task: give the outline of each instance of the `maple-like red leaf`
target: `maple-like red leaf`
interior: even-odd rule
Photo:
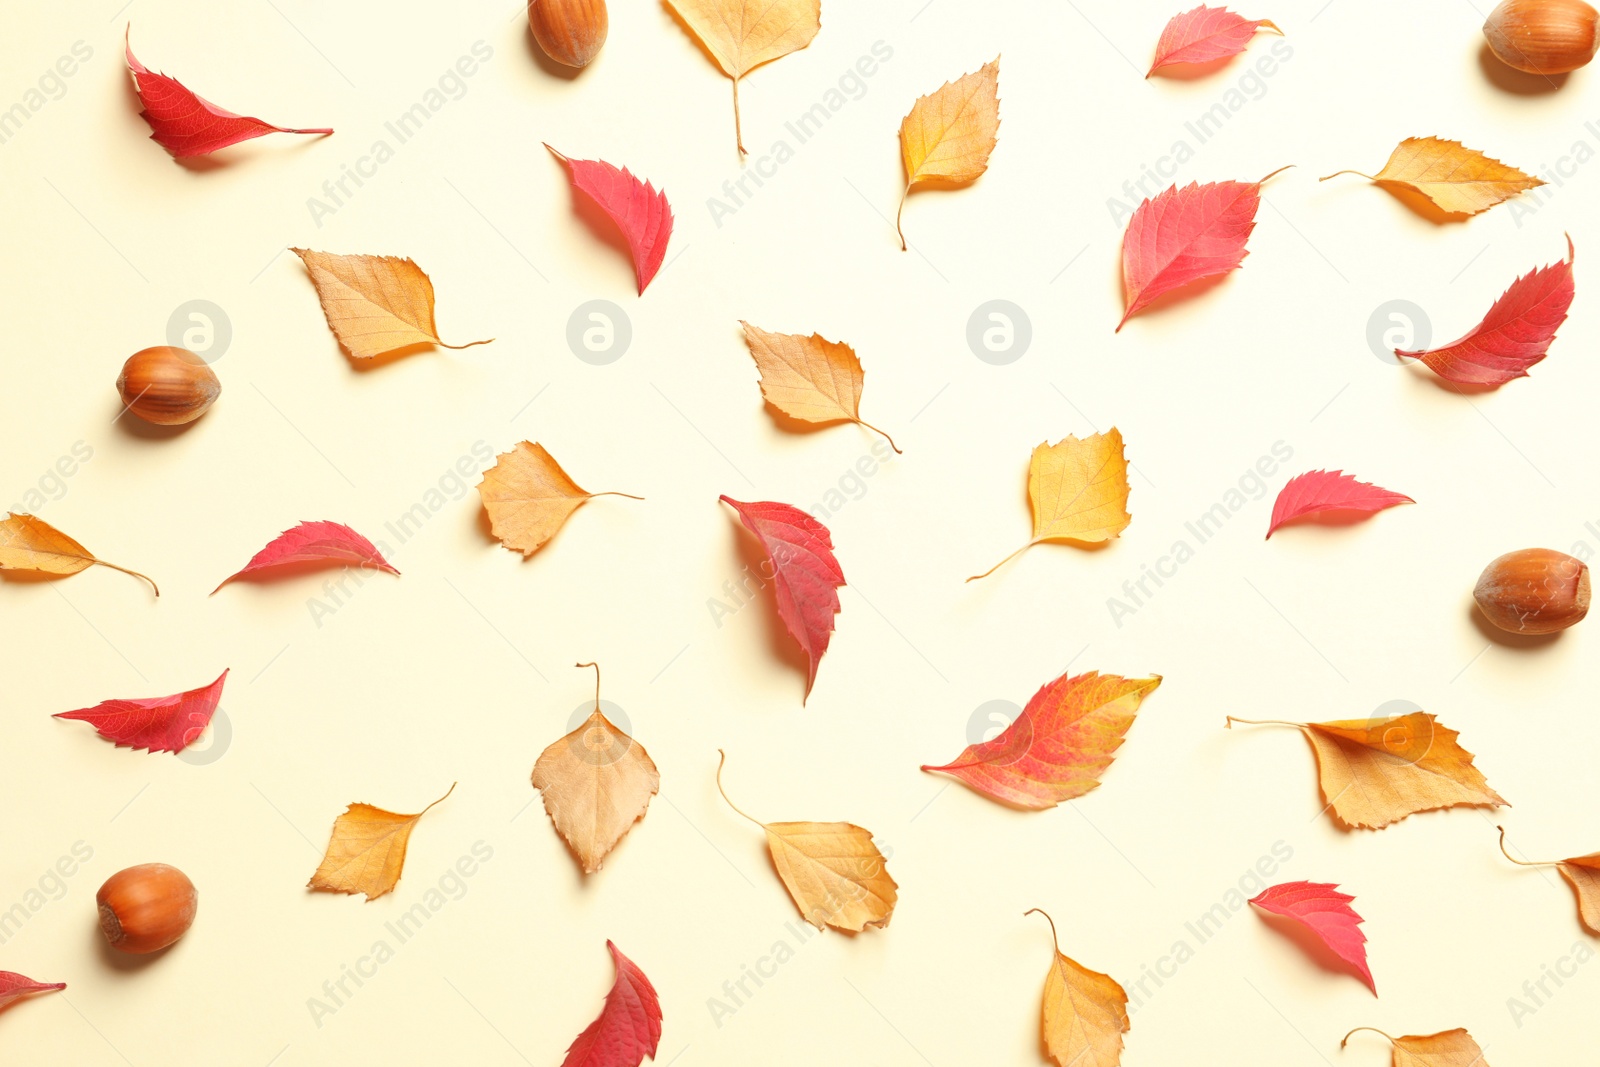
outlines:
[[[1564,323],[1575,293],[1572,268],[1576,250],[1568,236],[1569,257],[1563,262],[1538,268],[1515,280],[1493,305],[1481,323],[1464,336],[1449,345],[1425,351],[1395,351],[1398,357],[1418,359],[1445,380],[1463,384],[1497,386],[1528,374],[1528,369],[1544,359],[1559,327]]]
[[[1268,19],[1249,20],[1225,8],[1213,8],[1203,5],[1173,17],[1163,29],[1147,78],[1163,67],[1179,64],[1201,64],[1229,57],[1244,51],[1259,29],[1265,28],[1281,35],[1281,29]]]
[[[106,700],[93,707],[57,714],[52,717],[89,722],[101,736],[123,747],[160,752],[178,752],[190,745],[202,734],[214,715],[228,671],[224,670],[214,682],[206,686],[170,696],[155,698]]]
[[[620,169],[604,161],[569,158],[547,144],[546,148],[567,166],[572,184],[592,199],[615,223],[628,243],[635,266],[638,292],[642,294],[661,266],[673,227],[673,214],[664,192],[656,190],[648,181],[641,181],[624,168]]]
[[[242,141],[277,132],[299,134],[326,135],[334,133],[330,128],[301,129],[280,127],[256,118],[238,115],[211,103],[191,91],[175,79],[149,70],[136,59],[125,36],[125,58],[133,79],[136,92],[145,110],[141,113],[153,130],[152,138],[176,158],[201,156]]]
[[[1377,991],[1366,959],[1365,936],[1358,926],[1365,920],[1349,906],[1355,897],[1338,891],[1338,885],[1297,881],[1268,888],[1249,902],[1265,911],[1286,917],[1303,925],[1340,959],[1348,963],[1376,995]]]
[[[348,526],[330,521],[304,521],[274,538],[241,569],[222,581],[213,593],[238,577],[282,566],[313,563],[350,564],[370,567],[396,575],[401,573],[389,563],[371,542]]]
[[[37,993],[58,991],[66,988],[66,983],[40,983],[17,973],[6,971],[0,971],[0,1008],[24,997]]]
[[[1277,496],[1266,537],[1270,538],[1273,532],[1286,523],[1304,516],[1329,511],[1348,511],[1372,513],[1402,504],[1415,503],[1412,498],[1363,482],[1341,471],[1314,470],[1290,479]]]
[[[818,665],[829,644],[840,602],[837,591],[846,581],[834,554],[829,531],[817,520],[791,505],[775,502],[744,503],[723,495],[719,499],[735,509],[744,525],[758,538],[770,557],[779,616],[809,659],[806,693],[807,698],[815,681]]]
[[[655,1058],[662,1030],[662,1014],[656,991],[644,973],[608,940],[606,944],[615,965],[616,977],[600,1014],[570,1045],[561,1067],[638,1067],[645,1057]]]

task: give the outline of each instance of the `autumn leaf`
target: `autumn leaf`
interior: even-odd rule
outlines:
[[[1353,170],[1342,170],[1318,179],[1324,181],[1342,174],[1355,174],[1380,184],[1403,187],[1423,195],[1446,214],[1466,216],[1476,214],[1529,189],[1547,184],[1541,180],[1454,141],[1430,137],[1406,139],[1399,144],[1379,174],[1369,175]]]
[[[242,141],[277,132],[296,134],[329,135],[335,131],[327,128],[299,129],[279,127],[256,118],[237,115],[213,104],[192,92],[174,78],[147,70],[130,51],[131,23],[125,35],[125,59],[132,76],[135,90],[144,109],[142,115],[153,130],[152,138],[176,158],[202,156]]]
[[[1097,433],[1081,440],[1070,434],[1053,446],[1043,442],[1034,449],[1030,462],[1028,492],[1033,518],[1033,539],[986,571],[968,578],[969,582],[987,576],[1028,548],[1043,542],[1101,543],[1116,538],[1132,519],[1125,506],[1130,492],[1123,441],[1119,431],[1114,427],[1104,434]]]
[[[40,983],[14,972],[0,971],[0,1008],[33,994],[58,991],[66,988],[66,983]]]
[[[820,0],[666,0],[704,46],[725,74],[732,79],[737,148],[740,155],[748,154],[743,144],[738,92],[740,79],[755,68],[805,47],[814,39],[820,28]]]
[[[644,973],[608,940],[606,946],[612,958],[616,973],[613,986],[606,998],[600,1015],[571,1043],[561,1067],[637,1067],[647,1056],[654,1061],[662,1031],[662,1013],[656,991]]]
[[[1131,679],[1091,672],[1075,676],[1063,675],[1040,688],[1014,722],[993,739],[969,745],[953,763],[942,766],[923,766],[921,770],[950,774],[974,790],[1006,805],[1040,811],[1092,791],[1112,762],[1144,698],[1161,684],[1160,676]]]
[[[451,346],[438,338],[434,315],[434,291],[430,278],[409,258],[355,254],[345,255],[290,248],[302,260],[313,283],[330,329],[347,353],[355,359],[370,359],[416,345],[430,344],[457,350],[489,343],[492,339]]]
[[[1129,998],[1122,986],[1108,975],[1089,970],[1061,952],[1053,919],[1041,909],[1033,908],[1023,914],[1041,914],[1050,924],[1054,949],[1043,992],[1041,1019],[1042,1042],[1050,1058],[1060,1067],[1118,1067],[1123,1049],[1122,1035],[1131,1029],[1126,1009]]]
[[[1280,526],[1305,516],[1333,512],[1349,512],[1372,513],[1402,504],[1415,503],[1411,498],[1361,481],[1341,471],[1314,470],[1290,479],[1276,497],[1266,538],[1270,537]]]
[[[1568,236],[1569,255],[1566,261],[1539,268],[1515,280],[1493,305],[1481,323],[1460,339],[1443,347],[1422,351],[1395,351],[1398,357],[1419,359],[1440,377],[1462,384],[1497,386],[1528,374],[1528,369],[1544,359],[1559,327],[1565,322],[1575,291],[1572,269],[1576,252]]]
[[[815,333],[810,336],[770,333],[741,320],[747,346],[757,366],[763,398],[782,414],[803,422],[815,424],[851,422],[884,436],[896,453],[900,451],[889,434],[859,418],[859,405],[865,376],[855,351],[847,344],[829,341]]]
[[[22,571],[58,576],[76,575],[95,564],[146,580],[159,598],[159,590],[154,581],[141,573],[98,559],[78,542],[38,518],[26,514],[8,513],[8,517],[0,523],[0,571]]]
[[[1497,826],[1500,833],[1500,849],[1511,862],[1525,866],[1554,866],[1573,889],[1577,899],[1580,923],[1592,934],[1600,937],[1600,852],[1558,861],[1529,861],[1518,859],[1511,855],[1505,844],[1505,829]]]
[[[726,754],[720,750],[716,782],[720,793],[734,811],[765,831],[771,859],[778,874],[805,921],[819,929],[830,927],[847,933],[858,933],[869,927],[882,929],[888,925],[897,901],[897,885],[887,871],[885,858],[875,845],[870,831],[844,822],[794,822],[764,823],[749,815],[733,803],[722,786],[721,775]]]
[[[180,752],[201,736],[214,716],[229,671],[225,670],[214,682],[202,687],[169,696],[154,698],[106,700],[92,707],[53,715],[58,719],[89,722],[103,738],[114,742],[117,746],[159,752]]]
[[[1167,66],[1202,64],[1230,57],[1244,51],[1259,30],[1265,29],[1280,35],[1284,32],[1269,19],[1249,20],[1225,8],[1213,8],[1202,5],[1190,11],[1174,16],[1164,28],[1157,45],[1154,59],[1146,78]]]
[[[363,893],[369,902],[393,891],[402,874],[411,832],[422,816],[453,793],[454,783],[446,794],[414,815],[398,814],[363,803],[352,803],[335,821],[324,859],[308,884],[310,889],[349,894]]]
[[[995,60],[917,100],[899,128],[902,157],[907,183],[895,220],[904,251],[907,247],[901,223],[905,203],[913,187],[926,182],[963,183],[974,181],[986,171],[990,155],[996,146],[999,123],[998,55]]]
[[[659,771],[642,745],[611,723],[601,711],[599,696],[600,671],[597,664],[585,663],[576,666],[596,668],[595,710],[580,726],[547,747],[537,760],[532,773],[532,785],[541,791],[547,813],[587,875],[599,871],[604,858],[644,815],[652,797],[659,791]]]
[[[1155,198],[1142,201],[1130,220],[1121,246],[1125,313],[1115,330],[1162,295],[1202,279],[1223,275],[1239,267],[1247,254],[1246,243],[1254,228],[1262,184],[1286,168],[1280,168],[1257,182],[1228,181],[1170,187]]]
[[[815,682],[818,666],[829,645],[840,603],[837,591],[846,581],[835,556],[829,530],[800,509],[778,502],[740,502],[722,494],[718,500],[732,507],[769,555],[778,614],[808,659],[808,674],[805,694],[807,698]]]
[[[1291,726],[1303,732],[1312,747],[1318,764],[1322,796],[1335,821],[1345,829],[1379,829],[1417,813],[1460,806],[1497,807],[1506,803],[1489,785],[1473,763],[1474,756],[1456,743],[1458,733],[1442,725],[1429,713],[1415,712],[1390,718],[1310,723],[1246,720],[1229,716],[1227,724]]]
[[[571,159],[547,144],[546,148],[567,166],[572,185],[594,201],[617,226],[628,244],[635,268],[638,291],[641,295],[661,267],[674,223],[673,213],[663,191],[658,191],[648,182],[642,182],[626,169],[621,169],[602,161]]]
[[[235,579],[284,566],[324,563],[364,566],[399,575],[399,571],[389,564],[373,544],[350,527],[332,521],[305,521],[280,534],[254,555],[243,568],[226,578],[213,590],[213,594]]]
[[[1393,1037],[1372,1027],[1359,1027],[1349,1032],[1341,1042],[1342,1049],[1355,1033],[1365,1030],[1379,1035],[1390,1041],[1393,1047],[1391,1067],[1489,1067],[1482,1050],[1466,1030],[1459,1028],[1429,1035]]]
[[[1335,955],[1353,968],[1376,996],[1377,992],[1366,957],[1366,935],[1358,928],[1365,920],[1350,907],[1355,897],[1338,891],[1338,885],[1298,881],[1270,887],[1249,901],[1264,911],[1290,919],[1304,927]]]
[[[644,498],[614,491],[590,493],[576,485],[550,454],[540,444],[524,441],[498,456],[496,464],[485,472],[478,488],[495,537],[506,547],[529,557],[551,539],[577,509],[593,497],[619,496],[640,501]]]

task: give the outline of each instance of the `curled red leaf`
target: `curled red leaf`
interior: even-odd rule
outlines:
[[[166,697],[106,700],[93,707],[57,714],[52,717],[91,723],[102,737],[115,742],[117,746],[160,752],[178,752],[190,745],[203,733],[215,713],[228,671],[224,672],[210,685]]]
[[[1338,891],[1338,885],[1298,881],[1270,887],[1249,902],[1262,910],[1289,918],[1303,925],[1340,959],[1349,964],[1376,996],[1377,992],[1367,960],[1364,934],[1358,927],[1365,920],[1349,906],[1355,897]]]
[[[331,564],[351,564],[370,567],[396,575],[401,573],[391,565],[371,542],[348,526],[330,521],[305,521],[279,535],[254,555],[243,568],[223,580],[213,593],[236,578],[287,565],[325,562]]]
[[[1281,35],[1282,31],[1270,19],[1249,20],[1225,8],[1213,8],[1202,5],[1187,12],[1174,16],[1163,29],[1147,78],[1161,68],[1178,64],[1201,64],[1229,57],[1244,51],[1259,30],[1266,29]]]
[[[621,169],[605,162],[569,158],[547,144],[546,148],[567,166],[572,184],[588,196],[615,222],[628,244],[635,266],[638,291],[641,295],[661,267],[673,226],[673,214],[664,192],[656,190],[649,182],[638,179],[625,168]]]
[[[570,1045],[561,1067],[638,1067],[645,1057],[655,1058],[662,1030],[662,1014],[657,993],[645,974],[608,940],[606,945],[615,965],[616,977],[599,1016]]]
[[[1314,470],[1290,479],[1279,493],[1274,505],[1267,538],[1282,525],[1303,516],[1330,511],[1350,511],[1372,513],[1402,504],[1415,503],[1412,498],[1376,486],[1339,471]]]

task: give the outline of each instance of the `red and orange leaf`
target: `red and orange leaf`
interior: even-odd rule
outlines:
[[[1575,250],[1568,236],[1569,257],[1563,262],[1539,268],[1515,280],[1493,305],[1481,323],[1463,337],[1447,346],[1424,351],[1395,351],[1398,357],[1419,359],[1435,373],[1449,381],[1464,384],[1497,386],[1528,374],[1528,369],[1544,359],[1559,327],[1564,323],[1576,292],[1572,272]]]
[[[616,977],[599,1016],[571,1043],[561,1067],[638,1067],[646,1056],[654,1060],[662,1030],[662,1014],[657,993],[645,974],[608,940],[606,944],[614,962]]]
[[[207,686],[160,698],[118,699],[104,701],[94,707],[56,714],[52,717],[91,723],[103,738],[113,741],[117,746],[159,752],[179,752],[194,742],[208,726],[216,710],[228,671],[224,670],[216,680]]]
[[[627,241],[635,266],[638,291],[641,295],[661,267],[673,227],[673,214],[664,192],[656,190],[648,181],[642,182],[628,171],[602,161],[581,160],[568,157],[546,144],[546,148],[567,166],[572,185],[591,198],[615,223]]]
[[[243,568],[223,580],[217,589],[238,578],[287,565],[323,563],[366,566],[397,575],[401,573],[391,565],[371,542],[348,526],[330,521],[305,521],[279,535],[253,556]]]
[[[1411,498],[1361,481],[1341,471],[1314,470],[1290,479],[1275,499],[1267,539],[1282,525],[1305,516],[1333,511],[1372,513],[1402,504],[1415,503]]]
[[[1146,78],[1165,67],[1178,64],[1202,64],[1229,57],[1244,51],[1259,30],[1266,29],[1282,35],[1281,29],[1268,19],[1249,20],[1225,8],[1212,8],[1203,5],[1175,16],[1165,26],[1158,42],[1154,59]]]
[[[1041,687],[1015,721],[994,739],[969,745],[955,761],[943,766],[924,765],[921,770],[951,774],[974,790],[1003,804],[1038,811],[1092,791],[1120,748],[1143,699],[1160,685],[1162,677],[1128,678],[1091,672],[1071,677],[1065,674]]]
[[[1366,937],[1359,927],[1364,919],[1349,906],[1355,897],[1338,891],[1338,885],[1298,881],[1270,887],[1249,902],[1262,910],[1294,920],[1305,927],[1338,958],[1349,964],[1376,995],[1376,989],[1366,957]]]
[[[14,972],[0,971],[0,1008],[32,994],[58,991],[66,988],[66,983],[40,983]]]

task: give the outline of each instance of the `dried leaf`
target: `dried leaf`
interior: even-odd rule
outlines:
[[[561,1067],[637,1067],[647,1056],[654,1061],[662,1031],[662,1013],[656,991],[644,973],[608,940],[606,946],[611,955],[617,975],[600,1014],[571,1044]]]
[[[1500,832],[1500,846],[1502,851],[1511,862],[1525,866],[1554,866],[1573,889],[1577,900],[1580,923],[1592,934],[1600,937],[1600,853],[1593,853],[1558,861],[1529,861],[1518,859],[1510,854],[1505,845],[1505,831],[1503,827],[1496,827]]]
[[[1122,1035],[1131,1029],[1126,1009],[1129,998],[1122,986],[1107,975],[1087,969],[1061,952],[1053,919],[1041,909],[1033,908],[1024,914],[1040,913],[1050,923],[1054,948],[1052,961],[1044,986],[1041,1017],[1041,1036],[1046,1053],[1060,1067],[1118,1067],[1123,1049]]]
[[[907,247],[901,224],[905,203],[913,187],[924,182],[964,183],[974,181],[986,171],[990,155],[996,146],[999,123],[998,58],[916,100],[900,127],[900,140],[907,183],[895,221],[904,251]]]
[[[1336,956],[1350,965],[1377,996],[1376,989],[1366,957],[1366,937],[1359,927],[1364,919],[1349,906],[1355,897],[1338,891],[1338,885],[1298,881],[1270,887],[1251,900],[1251,904],[1265,911],[1291,919],[1305,927]]]
[[[1372,513],[1402,504],[1415,503],[1411,498],[1361,481],[1341,471],[1314,470],[1290,479],[1276,497],[1267,535],[1267,539],[1282,525],[1304,516],[1333,511]]]
[[[726,753],[720,751],[716,785],[733,811],[764,829],[774,868],[806,921],[820,930],[827,927],[855,934],[869,927],[882,929],[888,925],[897,901],[897,885],[887,871],[885,858],[875,845],[870,831],[844,822],[798,822],[764,823],[745,813],[728,798],[720,779]]]
[[[1130,492],[1123,440],[1116,427],[1080,440],[1071,434],[1053,446],[1043,442],[1034,449],[1030,462],[1028,490],[1033,517],[1033,539],[985,572],[966,579],[970,582],[987,576],[1031,546],[1043,542],[1101,543],[1117,537],[1132,520],[1125,506]]]
[[[1359,1027],[1349,1032],[1341,1042],[1342,1049],[1353,1034],[1363,1030],[1378,1034],[1392,1043],[1392,1067],[1489,1067],[1482,1050],[1465,1029],[1459,1028],[1429,1035],[1392,1037],[1382,1031],[1369,1027]]]
[[[348,526],[329,521],[305,521],[280,534],[254,555],[243,568],[223,580],[213,594],[234,579],[288,565],[324,563],[364,566],[399,575],[399,571],[389,564],[371,542]]]
[[[369,359],[417,345],[430,344],[457,350],[490,343],[491,339],[459,345],[446,344],[438,337],[434,316],[434,290],[430,279],[411,259],[360,254],[345,255],[290,248],[303,261],[316,290],[329,327],[348,354],[355,359]]]
[[[311,889],[349,894],[362,893],[369,902],[393,891],[402,875],[411,831],[422,816],[453,793],[454,783],[446,794],[414,815],[398,814],[363,803],[353,803],[336,819],[325,857],[307,885]]]
[[[173,695],[157,698],[106,700],[93,707],[57,714],[52,717],[90,723],[104,739],[113,741],[117,746],[159,752],[178,752],[186,748],[202,735],[214,716],[229,670],[225,670],[212,684]]]
[[[103,566],[145,580],[159,597],[159,590],[153,580],[138,572],[98,559],[78,542],[41,520],[26,514],[8,513],[8,518],[0,522],[0,571],[12,570],[63,576],[75,575],[94,565]]]
[[[66,988],[66,983],[40,983],[14,972],[0,971],[0,1008],[33,994],[58,991]]]
[[[602,496],[620,496],[636,500],[644,499],[621,492],[589,493],[576,485],[550,454],[540,444],[524,441],[498,456],[496,464],[485,472],[478,488],[495,537],[507,548],[531,556],[554,536],[575,511],[590,499]]]
[[[883,435],[896,452],[901,452],[887,433],[860,419],[858,410],[865,376],[854,350],[847,344],[829,341],[814,333],[810,336],[770,333],[740,320],[748,348],[760,372],[760,387],[765,400],[783,414],[800,421],[815,424],[851,422]]]
[[[635,267],[638,291],[641,295],[661,267],[674,223],[672,211],[663,191],[658,191],[648,182],[642,182],[626,169],[619,169],[607,162],[571,159],[546,144],[546,148],[567,166],[572,184],[595,202],[617,226],[628,244]]]
[[[1446,214],[1473,215],[1545,182],[1457,142],[1433,137],[1406,138],[1399,144],[1381,171],[1375,176],[1352,170],[1342,170],[1319,179],[1324,181],[1342,174],[1355,174],[1377,183],[1402,186],[1425,196]]]
[[[742,142],[738,92],[740,79],[754,68],[803,48],[810,44],[820,29],[820,0],[666,0],[685,22],[733,83],[733,104],[739,155],[747,154]]]
[[[1160,676],[1131,679],[1091,672],[1071,677],[1065,674],[1041,687],[1014,722],[993,739],[969,745],[953,763],[943,766],[923,766],[921,770],[951,774],[979,793],[1005,804],[1029,810],[1042,810],[1092,791],[1112,762],[1144,698],[1161,684]]]
[[[1266,29],[1281,36],[1283,31],[1270,20],[1248,20],[1225,8],[1212,8],[1203,5],[1175,16],[1165,26],[1158,42],[1154,59],[1146,78],[1163,68],[1174,65],[1202,64],[1230,57],[1244,51],[1259,30]]]

